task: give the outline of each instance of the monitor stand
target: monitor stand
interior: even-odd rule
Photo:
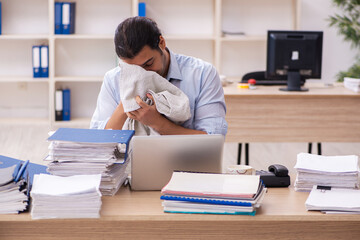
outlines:
[[[287,76],[288,76],[287,81],[287,87],[285,88],[281,88],[278,90],[285,91],[308,91],[308,89],[306,88],[302,88],[301,85],[301,76],[299,72],[300,71],[288,71]]]

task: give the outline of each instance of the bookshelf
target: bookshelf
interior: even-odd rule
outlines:
[[[125,18],[137,15],[139,0],[72,0],[76,5],[76,16],[75,35],[54,35],[54,0],[0,0],[2,4],[2,35],[0,35],[0,102],[0,119],[34,119],[48,122],[51,127],[72,126],[88,127],[92,114],[95,109],[97,97],[105,72],[116,66],[117,60],[113,44],[113,36],[116,26]],[[146,4],[147,16],[153,18],[158,24],[166,40],[167,46],[174,52],[201,58],[213,64],[221,74],[238,81],[245,72],[265,70],[266,48],[266,29],[297,29],[300,9],[300,0],[197,0],[143,0]],[[42,44],[49,44],[49,79],[32,78],[32,59],[31,46]],[[71,90],[71,108],[72,120],[68,122],[56,122],[54,115],[54,101],[55,89],[68,86]],[[223,31],[245,31],[245,36],[222,35]]]

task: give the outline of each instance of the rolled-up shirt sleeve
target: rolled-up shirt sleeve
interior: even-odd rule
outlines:
[[[97,105],[91,120],[90,128],[95,129],[104,129],[108,121],[119,103],[120,98],[116,96],[116,91],[115,91],[118,87],[116,83],[116,77],[114,77],[113,71],[105,74],[103,82],[98,97],[97,101]]]
[[[212,66],[204,71],[202,80],[201,85],[201,90],[196,102],[195,114],[194,119],[194,123],[195,129],[204,131],[210,134],[221,134],[225,136],[227,132],[228,127],[227,123],[225,119],[226,112],[226,108],[223,89],[220,80],[219,76],[215,68]]]

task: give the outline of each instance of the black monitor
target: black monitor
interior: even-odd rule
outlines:
[[[280,88],[280,90],[287,91],[308,91],[300,86],[306,81],[304,80],[311,78],[321,78],[323,32],[319,31],[279,31],[269,30],[267,37],[267,60],[266,79],[282,79],[287,78],[287,88]]]

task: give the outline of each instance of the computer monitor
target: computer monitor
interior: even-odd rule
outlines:
[[[287,76],[287,88],[280,88],[280,90],[287,91],[306,91],[309,89],[302,88],[301,85],[306,79],[313,78],[321,79],[322,50],[323,36],[323,32],[319,31],[279,31],[269,30],[267,36],[267,60],[266,79],[282,79]]]

